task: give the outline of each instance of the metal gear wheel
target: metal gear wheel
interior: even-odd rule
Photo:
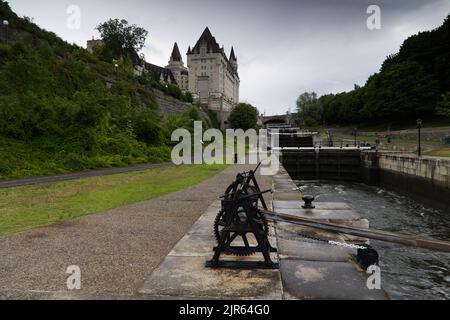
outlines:
[[[241,232],[237,231],[231,234],[226,241],[227,245],[224,249],[224,253],[227,254],[239,256],[250,256],[255,254],[259,251],[257,247],[251,246],[248,240],[247,236],[248,232]],[[218,243],[220,243],[221,233],[222,230],[225,226],[225,221],[223,220],[225,211],[221,210],[217,216],[214,223],[214,235]],[[262,213],[258,210],[257,216],[254,222],[256,222],[260,231],[263,232],[266,238],[269,234],[269,226],[267,220]],[[247,217],[244,210],[242,208],[234,218],[233,224],[238,230],[240,226],[244,228],[248,225]],[[231,244],[240,236],[244,244],[244,247],[235,247]]]

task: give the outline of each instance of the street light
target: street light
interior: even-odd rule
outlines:
[[[9,21],[5,20],[4,19],[2,23],[4,31],[5,41],[6,43],[8,40],[8,31]]]
[[[354,145],[356,148],[357,144],[357,130],[356,126],[353,132],[352,132],[354,136]]]
[[[418,131],[418,155],[420,158],[422,154],[421,149],[421,129],[423,125],[423,123],[422,119],[418,118],[416,122]]]

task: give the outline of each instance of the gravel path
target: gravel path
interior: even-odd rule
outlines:
[[[68,174],[48,176],[42,177],[0,181],[0,188],[18,187],[21,186],[34,185],[52,182],[72,180],[89,177],[101,176],[117,174],[140,171],[157,168],[173,166],[173,163],[162,163],[160,164],[144,164],[122,168],[116,168],[97,170],[80,172]]]
[[[236,165],[227,169],[214,177],[198,185],[155,199],[93,215],[30,231],[11,235],[0,238],[0,299],[30,299],[91,298],[95,299],[108,298],[137,298],[136,291],[141,287],[145,280],[208,207],[214,201],[219,197],[234,179],[237,173],[251,168],[247,166]],[[65,272],[70,265],[78,265],[81,269],[82,288],[78,291],[67,291],[66,281],[68,276]],[[261,188],[268,189],[270,177],[259,177]]]

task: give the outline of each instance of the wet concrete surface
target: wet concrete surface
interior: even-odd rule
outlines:
[[[300,234],[344,242],[352,240],[343,235],[330,233],[285,223],[276,223],[272,225],[269,240],[274,247],[278,248],[278,252],[272,255],[273,261],[280,262],[280,270],[266,270],[250,269],[246,270],[205,268],[205,263],[213,257],[212,249],[217,244],[212,234],[213,221],[220,208],[220,202],[218,201],[211,205],[193,226],[189,232],[183,237],[159,266],[149,277],[139,292],[142,297],[151,298],[177,299],[181,297],[195,299],[344,299],[348,300],[375,299],[388,299],[384,290],[369,290],[367,286],[368,275],[351,262],[351,255],[356,253],[355,249],[332,246],[306,238]],[[348,204],[335,202],[321,203],[316,210],[308,210],[300,209],[302,204],[300,191],[294,191],[295,184],[288,176],[283,174],[273,177],[274,192],[273,210],[323,220],[339,220],[341,224],[354,225],[367,225],[356,212],[352,211]],[[261,253],[248,257],[239,257],[223,255],[221,259],[225,261],[262,261]],[[280,183],[287,192],[277,192]],[[255,244],[254,240],[249,243]]]
[[[346,262],[314,261],[283,259],[281,261],[281,272],[283,280],[284,298],[289,299],[318,300],[384,300],[388,298],[384,291],[380,290],[369,290],[366,285],[367,280],[364,274],[358,271],[350,264]]]
[[[221,269],[206,269],[205,266],[206,259],[201,259],[198,257],[186,257],[168,256],[159,267],[152,275],[140,291],[141,294],[156,297],[164,297],[170,299],[175,299],[179,297],[191,298],[222,299],[226,298],[231,299],[262,299],[277,300],[281,299],[281,285],[279,277],[279,272],[276,270],[243,270]]]
[[[303,192],[316,196],[317,202],[327,202],[344,201],[361,214],[363,218],[369,220],[371,228],[438,239],[446,241],[450,241],[450,232],[448,220],[448,211],[436,209],[408,196],[378,187],[368,186],[362,183],[347,183],[336,181],[297,181],[298,185]],[[372,240],[371,244],[378,252],[380,256],[380,261],[382,285],[392,299],[399,300],[405,299],[444,300],[450,299],[450,254],[448,253],[412,248],[380,241]]]
[[[181,239],[157,269],[153,272],[139,292],[145,298],[156,298],[177,299],[181,297],[195,299],[261,299],[278,300],[282,298],[281,278],[278,270],[259,270],[213,269],[205,267],[206,262],[212,258],[214,247],[217,243],[213,235],[213,222],[220,208],[220,201],[215,201],[193,226],[189,232]],[[220,260],[227,261],[261,261],[263,257],[259,254],[247,257],[239,257],[223,255]],[[277,262],[278,258],[276,254],[272,254],[272,261]],[[250,245],[256,245],[255,239],[249,238]],[[269,237],[271,243],[276,245],[276,239]],[[236,241],[232,245],[243,245]]]

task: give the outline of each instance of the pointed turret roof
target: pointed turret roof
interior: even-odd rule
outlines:
[[[207,48],[207,52],[211,52],[216,53],[221,52],[221,51],[220,47],[215,38],[211,33],[208,27],[206,27],[204,31],[194,47],[191,52],[192,53],[200,53],[200,47],[201,47],[203,43],[205,43]]]
[[[191,48],[189,45],[188,49],[187,54],[191,54]]]
[[[235,47],[232,47],[230,55],[230,61],[237,61],[237,59],[235,55],[234,48]]]
[[[182,61],[182,59],[177,43],[175,42],[171,56],[171,61]]]

